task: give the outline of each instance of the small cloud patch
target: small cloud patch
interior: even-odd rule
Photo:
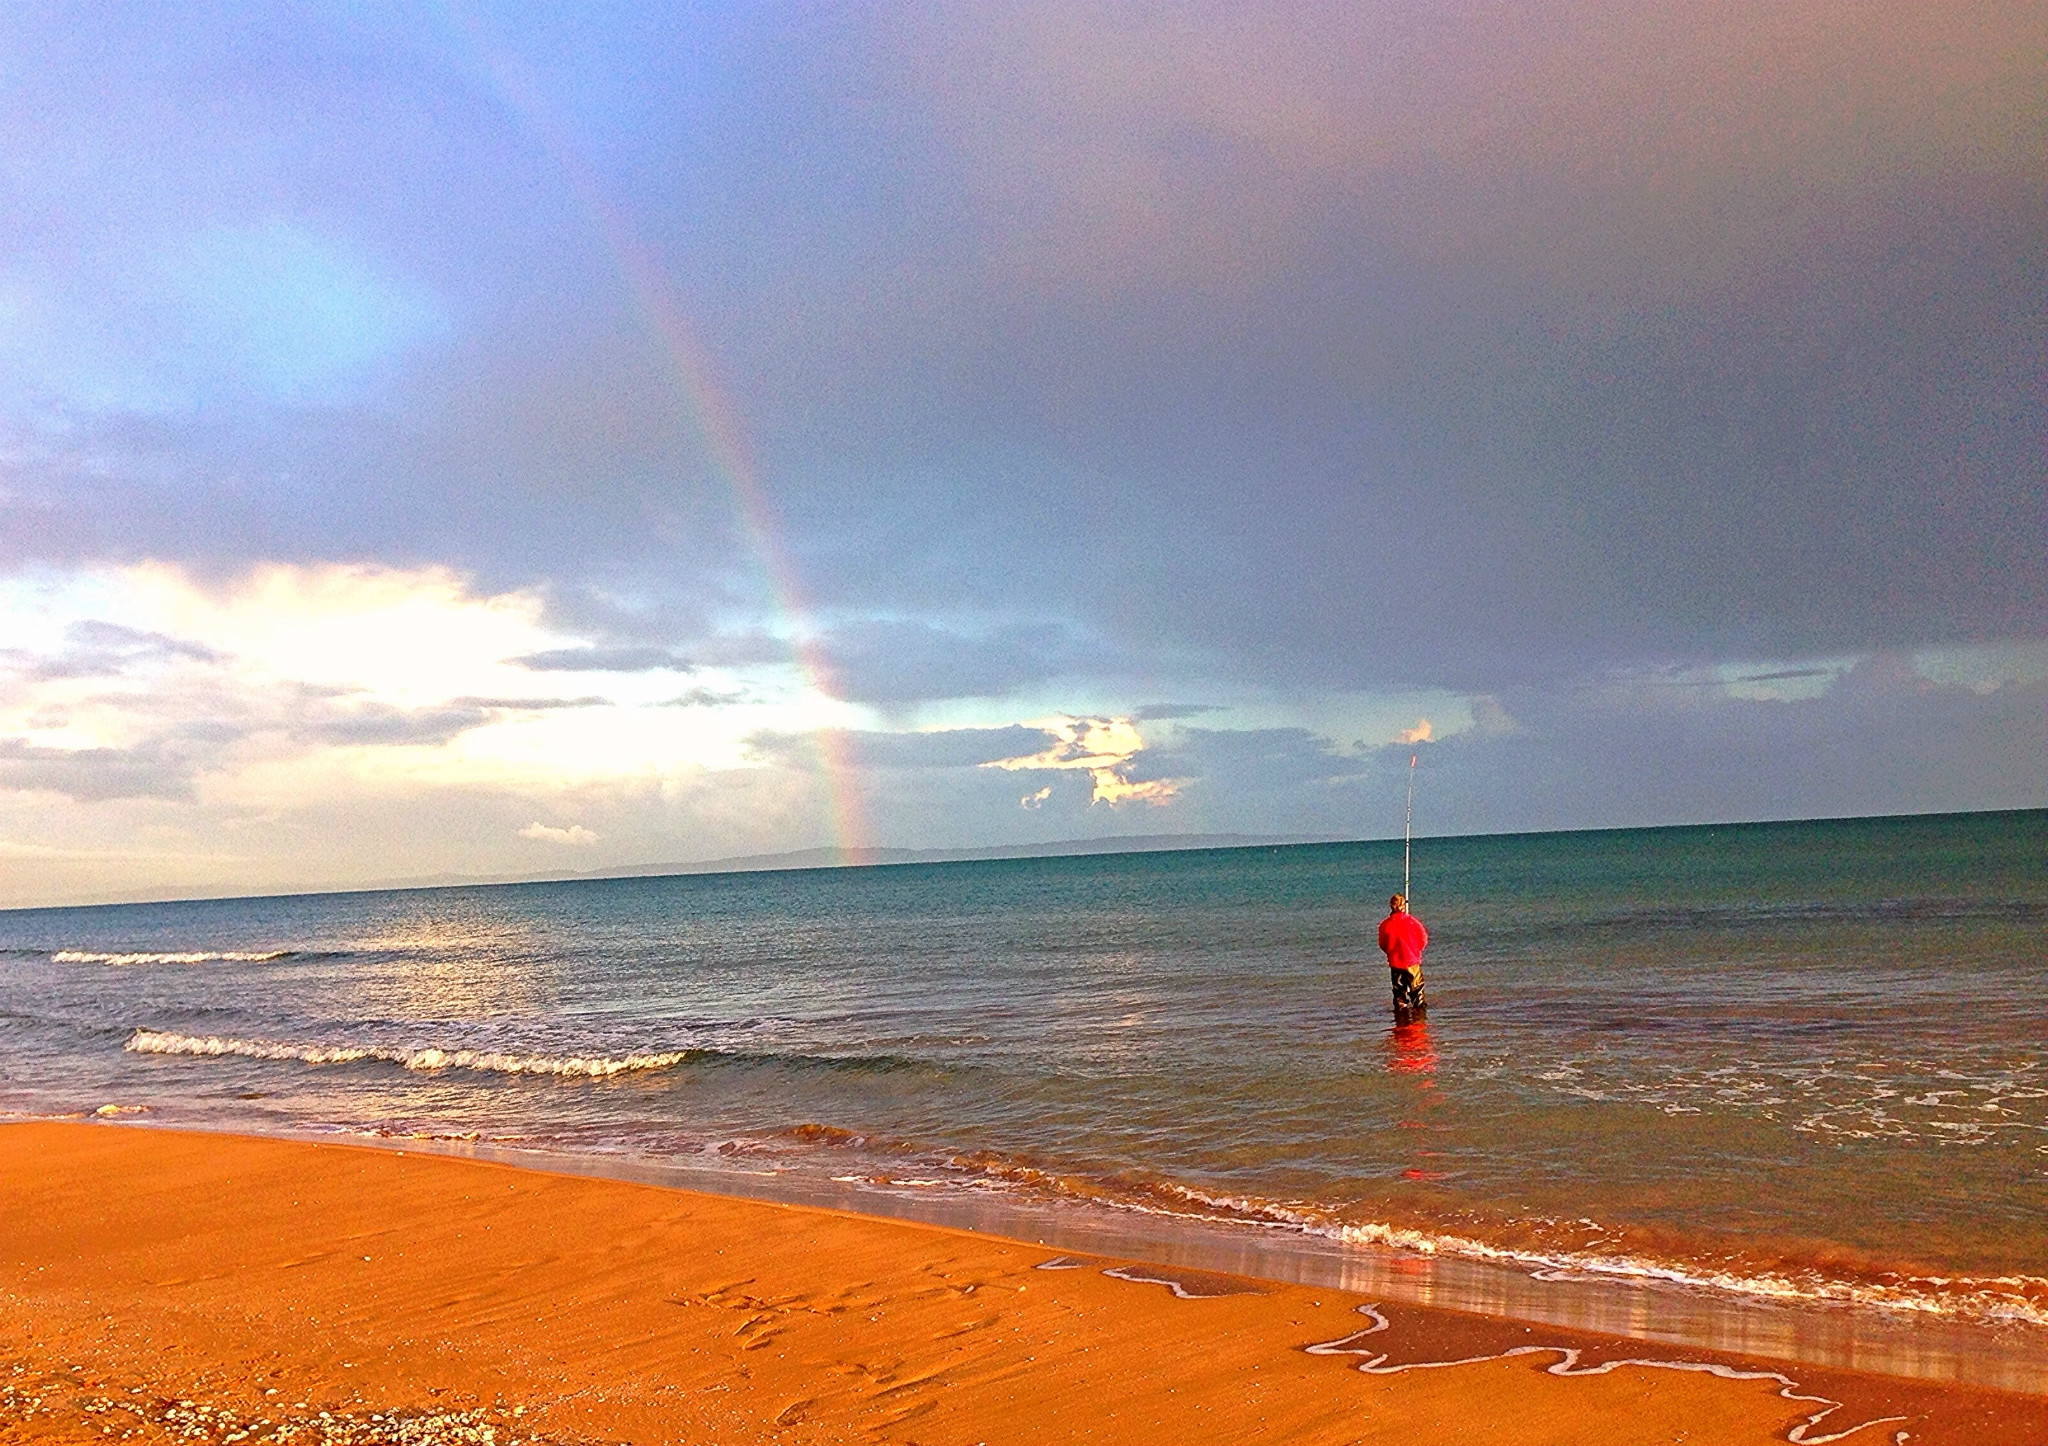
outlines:
[[[596,843],[600,836],[595,832],[579,824],[564,828],[549,825],[536,821],[518,830],[519,836],[534,841],[573,847],[584,847]]]
[[[743,691],[721,691],[699,686],[666,701],[657,706],[689,708],[714,708],[735,705],[748,701],[748,695]]]
[[[505,661],[533,672],[632,673],[656,671],[690,672],[692,663],[664,646],[582,646],[548,650],[516,656]]]

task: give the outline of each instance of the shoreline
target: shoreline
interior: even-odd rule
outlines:
[[[1291,1283],[1123,1250],[1086,1251],[934,1224],[459,1157],[446,1150],[58,1122],[0,1124],[0,1295],[0,1438],[290,1441],[872,1440],[914,1442],[1077,1439],[1358,1441],[1411,1439],[1419,1422],[1474,1441],[1813,1440],[1887,1441],[2016,1443],[2048,1439],[2048,1397],[1650,1343],[1658,1301],[1630,1333],[1582,1330],[1401,1299],[1391,1290]]]
[[[1046,1200],[994,1192],[936,1192],[781,1172],[773,1176],[622,1155],[574,1154],[473,1142],[342,1137],[373,1148],[482,1160],[523,1168],[917,1223],[1103,1255],[1119,1255],[1286,1284],[1321,1286],[1400,1301],[1641,1340],[1668,1347],[1721,1351],[1804,1364],[1987,1387],[2048,1397],[2048,1333],[2031,1324],[1992,1325],[1879,1306],[1808,1300],[1785,1302],[1662,1275],[1540,1270],[1535,1266],[1340,1239],[1295,1226],[1249,1218],[1171,1213],[1097,1201]]]
[[[619,1152],[574,1152],[452,1137],[345,1130],[265,1129],[156,1120],[122,1109],[98,1119],[76,1114],[46,1117],[176,1133],[220,1134],[485,1161],[515,1168],[915,1223],[1289,1284],[1314,1285],[1525,1322],[1637,1339],[1660,1347],[1717,1351],[1807,1365],[1969,1385],[2048,1397],[2048,1332],[2028,1321],[1989,1323],[1887,1305],[1799,1297],[1781,1299],[1649,1270],[1634,1274],[1483,1257],[1331,1235],[1305,1227],[1255,1217],[1162,1211],[1101,1198],[1057,1198],[1008,1189],[932,1188],[790,1168],[762,1170]]]

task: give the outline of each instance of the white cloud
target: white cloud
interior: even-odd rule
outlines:
[[[980,766],[1014,771],[1067,770],[1088,772],[1093,785],[1090,803],[1101,802],[1116,806],[1130,801],[1162,805],[1177,793],[1184,780],[1175,779],[1132,781],[1126,776],[1132,761],[1147,746],[1135,722],[1127,716],[1085,717],[1058,715],[1025,724],[1054,736],[1054,743],[1037,753],[987,762]]]
[[[594,643],[549,621],[537,593],[483,591],[451,569],[262,565],[228,580],[199,579],[173,566],[144,565],[31,570],[0,578],[0,865],[0,901],[29,903],[179,886],[297,886],[446,872],[509,870],[530,862],[531,841],[583,845],[596,836],[644,856],[684,858],[813,844],[825,785],[815,756],[761,758],[745,742],[764,728],[798,734],[867,721],[865,712],[821,694],[790,661],[697,669],[691,708],[674,708],[674,670],[596,674],[532,669],[516,660]],[[526,820],[582,816],[576,829],[518,839]],[[65,866],[36,871],[12,844],[60,849]],[[413,818],[411,827],[379,835],[371,813]]]
[[[536,821],[516,831],[520,837],[540,842],[577,847],[592,845],[598,841],[600,835],[578,823],[565,828],[552,826]]]
[[[542,784],[757,765],[743,739],[764,726],[799,731],[860,719],[859,711],[822,696],[787,662],[702,671],[701,708],[670,709],[673,680],[656,675],[537,672],[517,660],[586,644],[548,624],[534,592],[480,593],[452,570],[335,565],[258,567],[227,584],[206,585],[167,565],[144,564],[0,581],[0,634],[19,642],[0,654],[0,741],[43,750],[150,750],[160,764],[203,775],[247,801],[257,785],[295,795],[327,774],[442,782]]]

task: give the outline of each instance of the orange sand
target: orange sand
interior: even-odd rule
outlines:
[[[305,1446],[454,1442],[1102,1442],[1695,1443],[1784,1441],[1823,1406],[1781,1397],[1778,1382],[1627,1365],[1599,1375],[1550,1375],[1551,1352],[1388,1374],[1361,1374],[1358,1355],[1308,1353],[1373,1325],[1358,1296],[1137,1265],[1128,1273],[1176,1278],[1194,1298],[1102,1273],[1114,1260],[1041,1270],[1058,1252],[1025,1243],[879,1219],[369,1148],[41,1122],[0,1127],[0,1440],[298,1442]],[[1855,1430],[1851,1443],[2048,1442],[2048,1399],[1783,1366],[1804,1393],[1844,1402],[1807,1433],[1820,1441],[1876,1416],[1908,1418]],[[1402,1361],[1483,1355],[1530,1343],[1579,1347],[1581,1366],[1630,1357],[1685,1358],[1670,1349],[1391,1304],[1387,1328],[1349,1344]]]

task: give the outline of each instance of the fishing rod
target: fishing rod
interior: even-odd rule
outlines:
[[[1412,813],[1415,773],[1418,754],[1412,753],[1411,757],[1407,793],[1406,814],[1404,824],[1404,869],[1403,896],[1405,900],[1409,897],[1410,879],[1410,861],[1412,845]]]

